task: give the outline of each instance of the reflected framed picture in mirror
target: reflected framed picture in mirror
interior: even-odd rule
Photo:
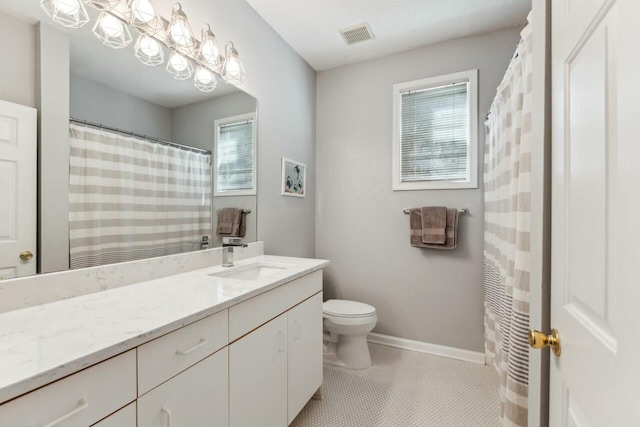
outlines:
[[[296,197],[306,197],[306,164],[282,157],[282,195]]]

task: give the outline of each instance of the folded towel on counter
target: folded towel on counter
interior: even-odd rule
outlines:
[[[422,208],[414,208],[410,210],[410,243],[413,247],[450,250],[456,248],[458,239],[458,209],[447,209],[446,222],[446,239],[444,244],[427,244],[422,241],[423,234],[422,225]]]
[[[244,237],[246,232],[246,215],[243,209],[235,208],[223,208],[217,211],[217,234],[232,237]]]
[[[445,244],[446,240],[447,212],[447,207],[421,207],[422,243],[429,244],[436,244],[440,245]]]

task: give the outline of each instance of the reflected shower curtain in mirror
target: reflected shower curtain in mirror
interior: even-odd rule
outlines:
[[[203,235],[211,236],[211,155],[164,145],[124,135],[71,124],[70,129],[71,148],[69,193],[70,257],[71,268],[87,267],[196,250]]]
[[[522,40],[498,90],[485,125],[486,129],[484,172],[485,212],[484,251],[485,332],[485,350],[487,362],[497,369],[500,379],[502,424],[506,426],[526,426],[528,414],[528,355],[530,251],[531,143],[531,20],[521,34]]]

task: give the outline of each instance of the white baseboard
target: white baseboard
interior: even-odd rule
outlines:
[[[393,347],[444,357],[480,364],[485,364],[485,354],[480,352],[473,351],[412,340],[386,335],[372,332],[368,334],[368,341],[372,343]]]

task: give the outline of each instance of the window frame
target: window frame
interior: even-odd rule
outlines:
[[[214,120],[214,138],[213,167],[213,185],[214,197],[235,196],[253,196],[257,195],[257,160],[256,119],[256,112],[248,113]],[[219,134],[220,127],[225,125],[247,121],[252,121],[252,142],[253,146],[252,153],[253,170],[252,187],[251,189],[219,191],[217,187],[218,179],[218,171],[217,162],[218,156]]]
[[[393,85],[393,122],[392,187],[393,191],[432,190],[441,189],[469,189],[478,188],[478,69],[437,76]],[[401,137],[402,92],[429,89],[463,82],[468,82],[467,98],[469,109],[469,122],[468,154],[467,159],[469,171],[469,179],[465,181],[440,181],[432,180],[401,182],[401,164],[402,160],[401,143]]]

